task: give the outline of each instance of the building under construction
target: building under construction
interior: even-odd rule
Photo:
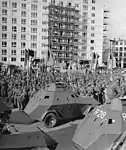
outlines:
[[[103,16],[104,17],[103,20],[103,59],[102,59],[104,64],[108,65],[107,64],[108,59],[108,55],[110,47],[110,40],[108,36],[108,30],[109,22],[108,24],[109,20],[109,13],[110,13],[108,9],[104,7]]]
[[[79,20],[80,16],[79,14],[79,10],[78,10],[71,6],[71,3],[69,3],[65,6],[63,6],[63,3],[58,4],[52,3],[51,3],[48,8],[49,8],[49,14],[48,29],[49,27],[48,34],[48,43],[49,49],[53,54],[55,62],[56,63],[63,63],[61,62],[69,63],[75,59],[76,59],[78,47],[79,39],[79,24],[80,24]]]

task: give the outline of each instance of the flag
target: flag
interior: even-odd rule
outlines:
[[[108,58],[108,69],[109,69],[113,70],[111,69],[116,67],[116,60],[113,54],[114,53],[109,53]]]
[[[121,60],[121,68],[123,68],[123,57]]]
[[[93,52],[92,55],[91,66],[91,70],[95,70],[97,68],[99,55],[95,52]]]
[[[28,51],[29,50],[25,49],[25,56],[24,67],[26,67],[28,63],[29,57]]]
[[[53,66],[54,64],[53,55],[51,51],[49,50],[48,49],[47,57],[47,61],[46,62],[47,66]]]

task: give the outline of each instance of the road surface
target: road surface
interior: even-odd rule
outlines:
[[[81,121],[79,120],[80,121],[76,120],[78,121],[71,122],[64,125],[62,125],[53,129],[52,129],[46,132],[58,142],[58,146],[57,146],[56,150],[77,150],[77,149],[72,141],[72,138],[79,122]]]

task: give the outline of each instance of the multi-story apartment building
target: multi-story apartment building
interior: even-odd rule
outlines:
[[[99,6],[97,0],[83,0],[82,3],[83,4],[82,7],[81,11],[82,19],[82,40],[81,57],[82,59],[91,60],[92,52],[97,52],[100,57],[99,58],[99,64],[102,64],[102,53],[103,35],[103,7]]]
[[[109,33],[109,28],[110,24],[109,26],[110,16],[110,10],[109,12],[108,7],[107,9],[105,5],[103,12],[103,18],[104,16],[103,23],[103,51],[102,60],[103,64],[107,65],[108,60],[108,56],[110,48],[110,44]]]
[[[117,40],[116,38],[115,43],[115,56],[117,64],[117,68],[118,67],[126,68],[126,40],[120,39]]]
[[[48,23],[47,17],[44,17],[46,13],[45,8],[46,4],[46,0],[1,0],[0,3],[0,41],[1,39],[0,46],[0,60],[4,63],[10,64],[23,65],[24,61],[25,53],[25,49],[32,49],[36,51],[37,51],[37,56],[44,57],[44,55],[42,56],[43,52],[47,51],[48,47],[47,45],[48,43],[48,28],[44,28]]]
[[[64,62],[68,63],[73,61],[71,60],[76,60],[78,50],[79,40],[81,38],[79,34],[80,32],[79,28],[80,20],[79,10],[77,8],[76,10],[76,5],[74,5],[70,2],[65,4],[64,3],[63,1],[56,4],[54,0],[49,6],[49,14],[48,29],[49,27],[48,34],[48,43],[50,51],[52,51],[54,56],[55,62],[59,62],[60,63]]]
[[[23,65],[24,61],[25,54],[25,49],[32,49],[37,51],[37,57],[43,58],[42,57],[46,58],[48,49],[52,50],[56,59],[56,61],[60,62],[65,61],[70,61],[74,58],[75,60],[77,55],[80,56],[79,59],[89,60],[91,59],[90,55],[92,51],[96,51],[100,55],[100,59],[102,59],[102,49],[103,17],[101,12],[101,8],[97,7],[97,2],[94,0],[67,0],[63,1],[59,0],[0,0],[0,41],[1,39],[0,46],[0,60],[4,63],[10,64]],[[60,35],[55,35],[58,33]],[[60,57],[60,59],[57,58]]]

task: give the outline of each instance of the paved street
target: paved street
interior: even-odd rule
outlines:
[[[68,123],[59,127],[58,126],[55,130],[54,128],[53,130],[48,132],[49,134],[50,135],[59,143],[56,150],[77,150],[77,149],[72,141],[72,138],[75,131],[78,123],[80,121],[76,121],[72,123]]]

